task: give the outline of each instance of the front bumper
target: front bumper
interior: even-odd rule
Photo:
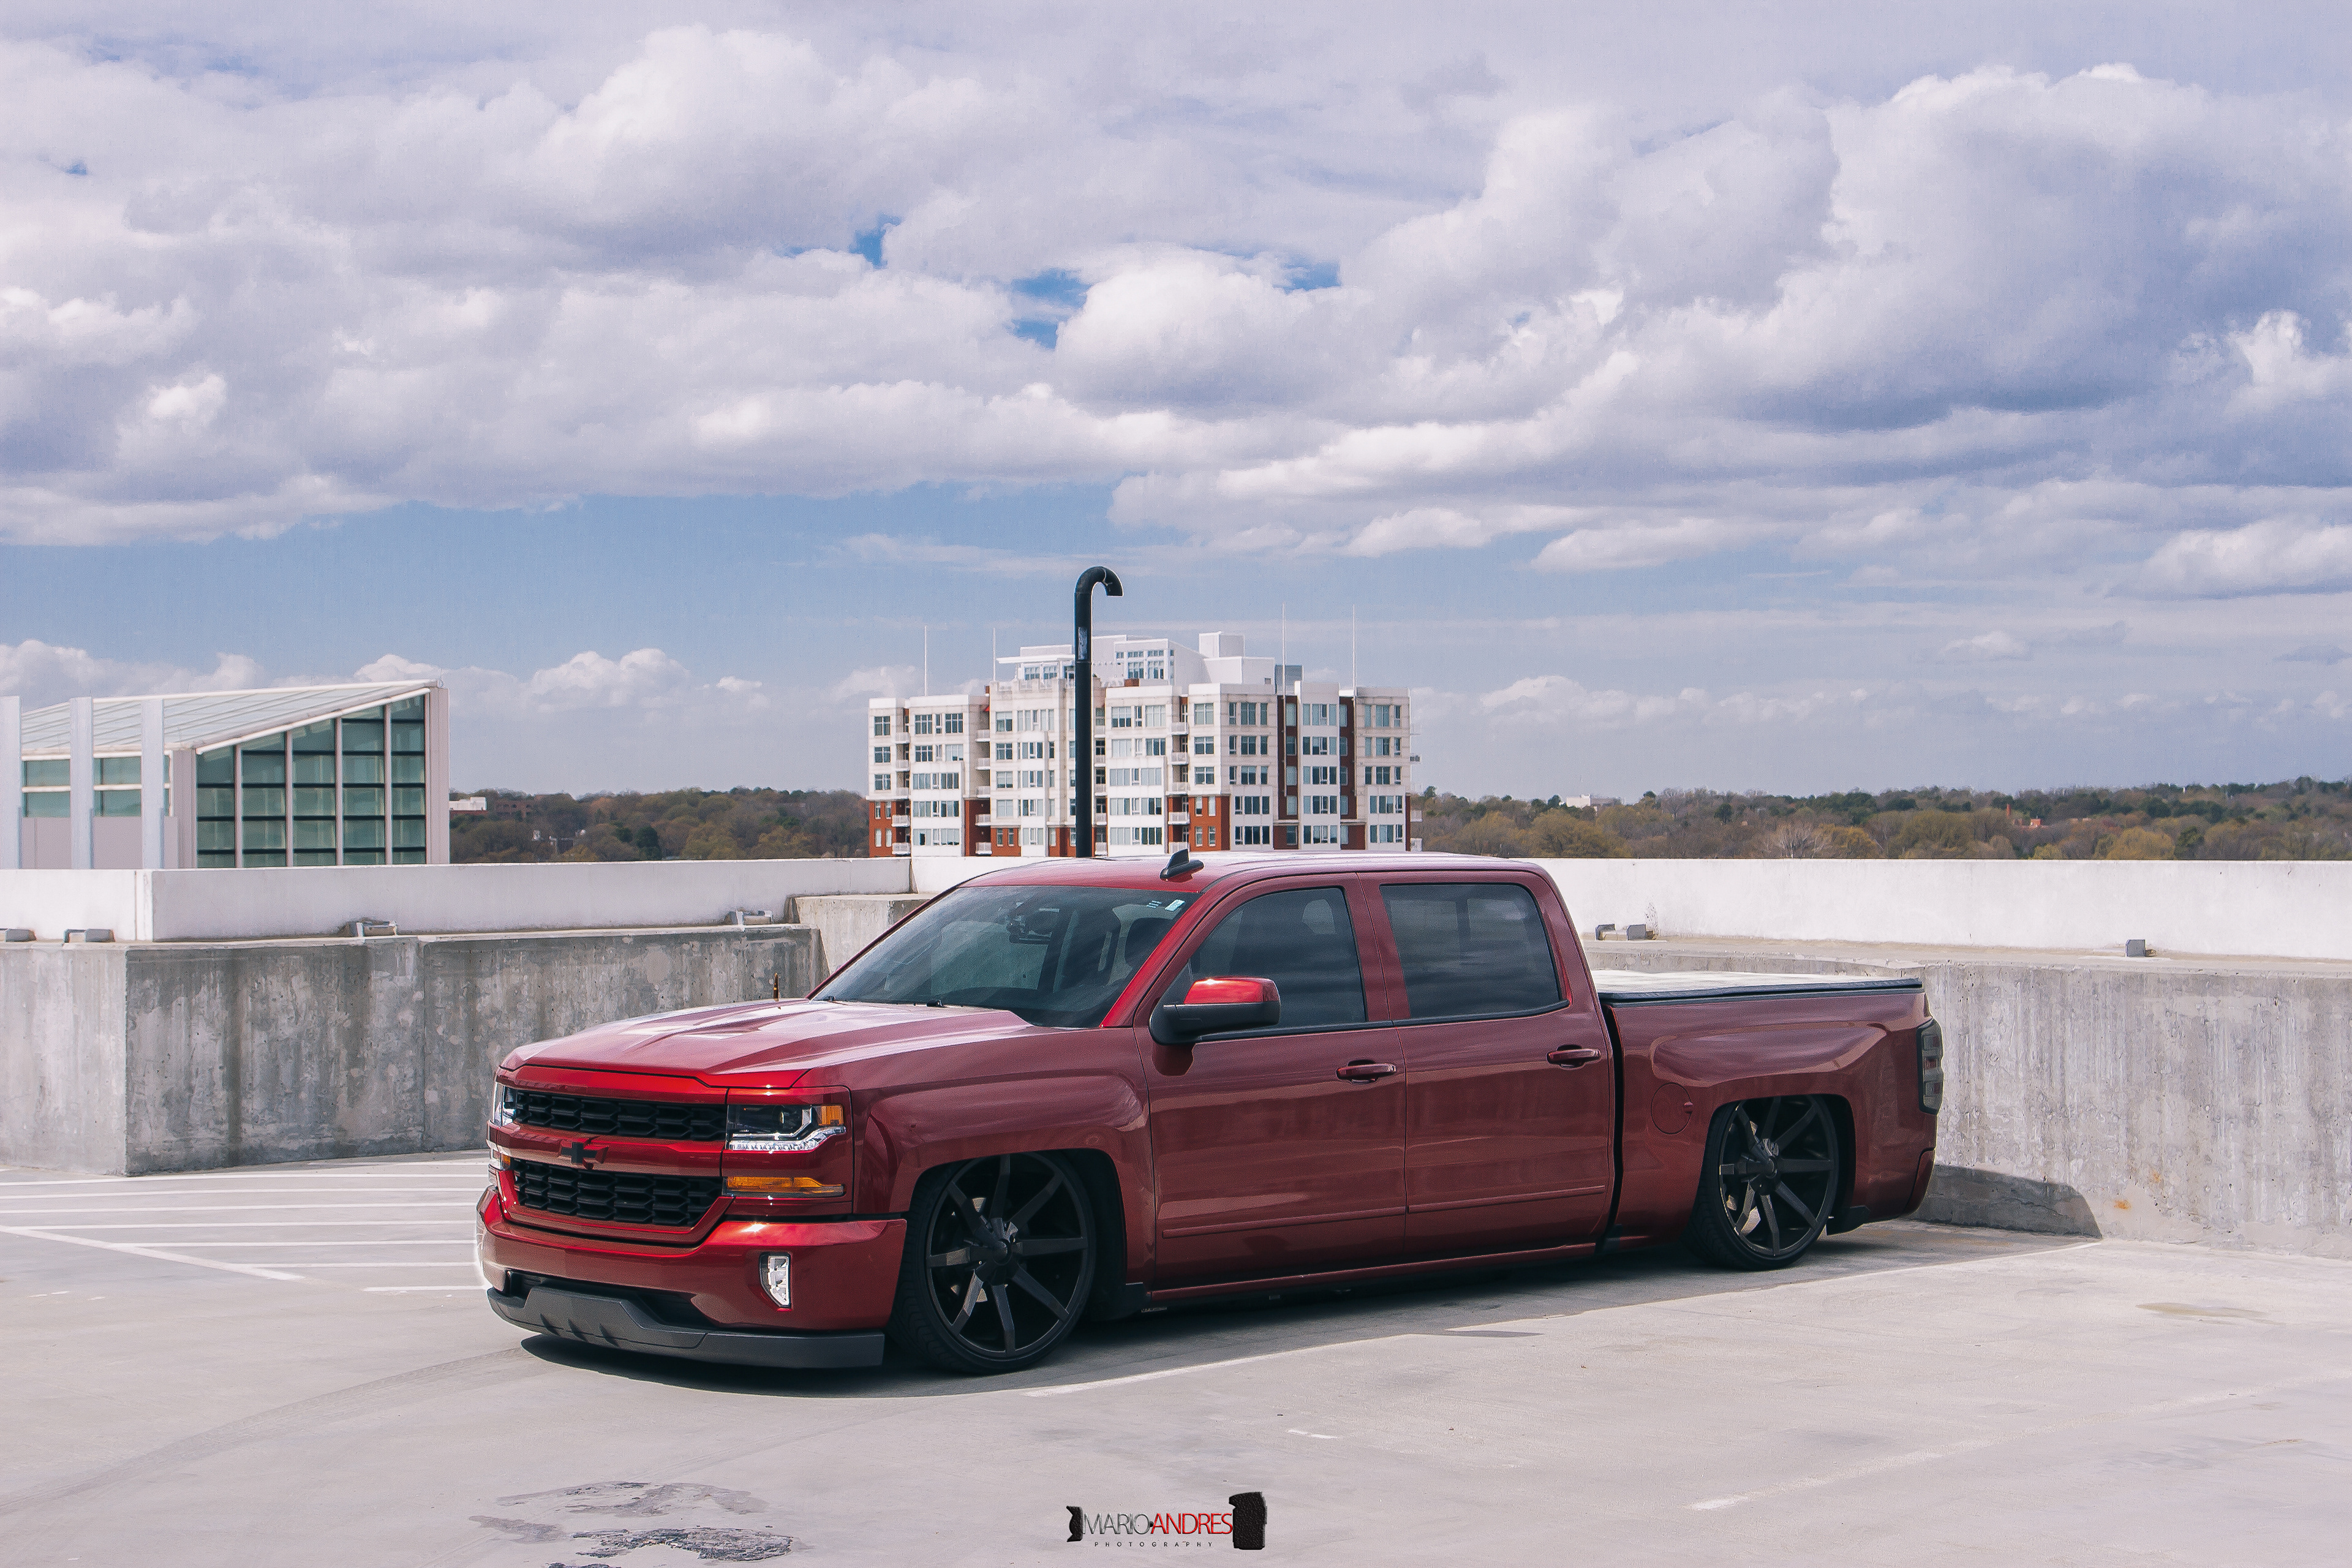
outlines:
[[[871,1364],[871,1360],[845,1362],[775,1359],[741,1342],[860,1335],[878,1348],[878,1332],[890,1318],[904,1247],[905,1221],[896,1218],[814,1221],[722,1220],[698,1244],[681,1247],[573,1236],[530,1223],[536,1211],[510,1208],[493,1187],[478,1206],[479,1257],[502,1317],[534,1330],[671,1353],[775,1365]],[[759,1283],[764,1257],[777,1253],[792,1254],[793,1306],[778,1308]],[[605,1303],[587,1308],[559,1300],[549,1291]],[[558,1325],[574,1322],[586,1331],[573,1334]],[[535,1315],[530,1303],[547,1295]]]
[[[636,1300],[539,1282],[517,1296],[493,1289],[486,1293],[492,1310],[516,1326],[561,1338],[613,1348],[734,1364],[792,1368],[845,1368],[877,1365],[883,1360],[884,1336],[878,1330],[806,1333],[709,1329],[660,1322]]]

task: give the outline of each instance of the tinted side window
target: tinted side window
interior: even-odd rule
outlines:
[[[1558,1004],[1562,998],[1549,940],[1535,900],[1526,888],[1507,883],[1384,885],[1382,895],[1399,952],[1410,1017],[1431,1018],[1522,1012]]]
[[[1276,982],[1282,1003],[1281,1025],[1284,1028],[1364,1022],[1367,1015],[1361,969],[1344,891],[1337,887],[1276,892],[1253,899],[1222,919],[1165,995],[1167,1000],[1180,1002],[1193,979],[1221,975],[1263,977]]]

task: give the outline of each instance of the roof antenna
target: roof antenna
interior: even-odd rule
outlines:
[[[1171,857],[1167,865],[1160,874],[1160,879],[1174,880],[1205,868],[1206,863],[1192,857],[1188,847],[1180,846]]]

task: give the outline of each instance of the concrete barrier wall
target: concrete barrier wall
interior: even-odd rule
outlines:
[[[794,900],[794,922],[811,928],[817,935],[816,973],[820,979],[837,970],[896,923],[928,901],[927,895],[904,894],[805,896]]]
[[[47,869],[0,869],[0,928],[31,929],[43,940],[58,941],[68,929],[99,928],[115,931],[123,940],[132,940],[141,929],[146,905],[140,873],[122,871]]]
[[[2135,862],[1574,859],[1535,861],[1554,878],[1580,924],[1649,922],[1674,935],[2119,952],[2127,938],[2143,938],[2158,952],[2352,960],[2352,862]],[[987,860],[919,857],[909,861],[915,892],[935,894],[994,867]]]
[[[1538,861],[1555,879],[1580,927],[1648,921],[1675,935],[2116,952],[2129,938],[2144,938],[2157,952],[2352,960],[2352,862],[2103,862],[2092,861],[1599,860]]]
[[[1656,971],[1696,968],[1918,974],[1947,1036],[1948,1097],[1939,1125],[1937,1179],[1921,1217],[1958,1224],[2216,1245],[2352,1258],[2352,966],[1929,953],[1845,953],[1741,943],[1603,943],[1591,956],[1596,966]]]
[[[1558,881],[1580,923],[1652,921],[1670,934],[2118,952],[2126,939],[2142,937],[2158,952],[2352,960],[2352,862],[2086,862],[1735,860],[1559,860],[1537,862]],[[1006,863],[980,858],[927,857],[821,861],[689,862],[154,871],[0,871],[0,924],[27,927],[51,941],[70,926],[108,926],[123,941],[217,941],[330,934],[355,918],[392,919],[404,933],[594,929],[717,922],[736,907],[785,910],[796,897],[936,893]]]
[[[905,893],[910,885],[905,860],[854,860],[688,861],[135,871],[0,870],[0,923],[33,929],[41,939],[56,941],[68,926],[110,926],[122,941],[225,941],[331,935],[357,919],[392,920],[402,934],[633,928],[718,923],[733,909],[766,909],[782,918],[796,896],[847,893]]]
[[[509,1048],[619,1017],[715,1003],[805,994],[816,977],[817,933],[799,926],[561,934],[0,950],[0,1163],[131,1173],[479,1146],[492,1068]]]

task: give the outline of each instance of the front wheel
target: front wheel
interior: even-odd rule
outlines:
[[[1813,1095],[1738,1101],[1718,1110],[1710,1127],[1699,1191],[1684,1243],[1702,1258],[1723,1267],[1752,1270],[1777,1268],[1794,1263],[1811,1247],[1832,1213],[1839,1178],[1840,1154],[1836,1126],[1825,1100]]]
[[[907,1248],[888,1335],[903,1349],[937,1366],[970,1374],[1024,1369],[1043,1359],[1073,1330],[1087,1304],[1097,1263],[1097,1231],[1089,1195],[1074,1167],[1059,1154],[1028,1152],[985,1157],[931,1171],[919,1183],[908,1215]]]

